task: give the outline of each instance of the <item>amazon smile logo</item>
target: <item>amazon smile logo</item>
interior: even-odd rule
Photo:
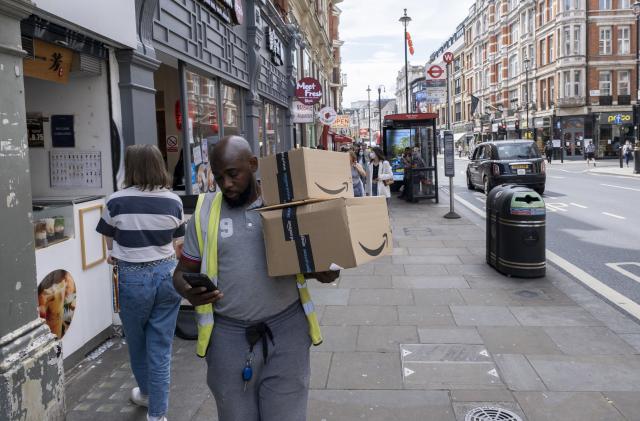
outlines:
[[[384,234],[383,235],[383,242],[378,248],[374,249],[370,249],[366,247],[361,243],[359,242],[360,247],[369,255],[374,257],[379,256],[388,244],[388,234],[386,233]]]
[[[339,189],[334,190],[332,189],[328,189],[320,185],[316,182],[315,184],[319,189],[328,194],[332,195],[336,195],[341,193],[344,191],[348,191],[349,184],[346,182],[342,183],[343,187]]]

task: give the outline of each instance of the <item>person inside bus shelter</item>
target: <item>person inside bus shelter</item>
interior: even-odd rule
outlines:
[[[411,156],[410,161],[411,175],[406,182],[412,190],[410,196],[406,196],[407,199],[413,199],[415,195],[420,193],[422,183],[426,178],[424,170],[426,168],[426,164],[424,160],[420,154],[420,147],[416,145],[410,152]],[[405,190],[407,189],[405,186]]]

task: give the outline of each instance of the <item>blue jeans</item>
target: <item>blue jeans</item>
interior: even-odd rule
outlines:
[[[160,261],[153,265],[118,261],[119,280],[120,314],[128,347],[132,371],[142,394],[149,396],[148,415],[153,416],[163,416],[167,413],[170,378],[170,367],[173,339],[181,297],[173,287],[172,275],[177,262],[173,259]]]

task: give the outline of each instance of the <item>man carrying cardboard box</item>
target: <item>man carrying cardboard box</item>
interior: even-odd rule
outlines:
[[[174,275],[174,284],[177,291],[195,306],[198,317],[198,334],[197,355],[207,358],[207,382],[215,398],[220,421],[297,421],[306,419],[310,366],[309,346],[322,343],[318,322],[306,285],[305,276],[327,284],[339,277],[339,271],[273,278],[268,276],[261,217],[257,210],[263,206],[255,176],[259,163],[245,139],[235,136],[222,139],[211,151],[210,158],[215,179],[222,193],[201,195],[193,217],[187,229],[182,257]],[[204,287],[192,288],[183,278],[183,273],[205,273],[216,283],[217,289],[208,293]]]

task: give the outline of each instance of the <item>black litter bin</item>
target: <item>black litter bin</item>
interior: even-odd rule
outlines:
[[[509,185],[504,185],[493,188],[487,199],[486,211],[487,215],[487,263],[505,275],[526,278],[544,277],[546,270],[545,237],[546,214],[544,201],[540,195],[531,189],[519,186]]]

